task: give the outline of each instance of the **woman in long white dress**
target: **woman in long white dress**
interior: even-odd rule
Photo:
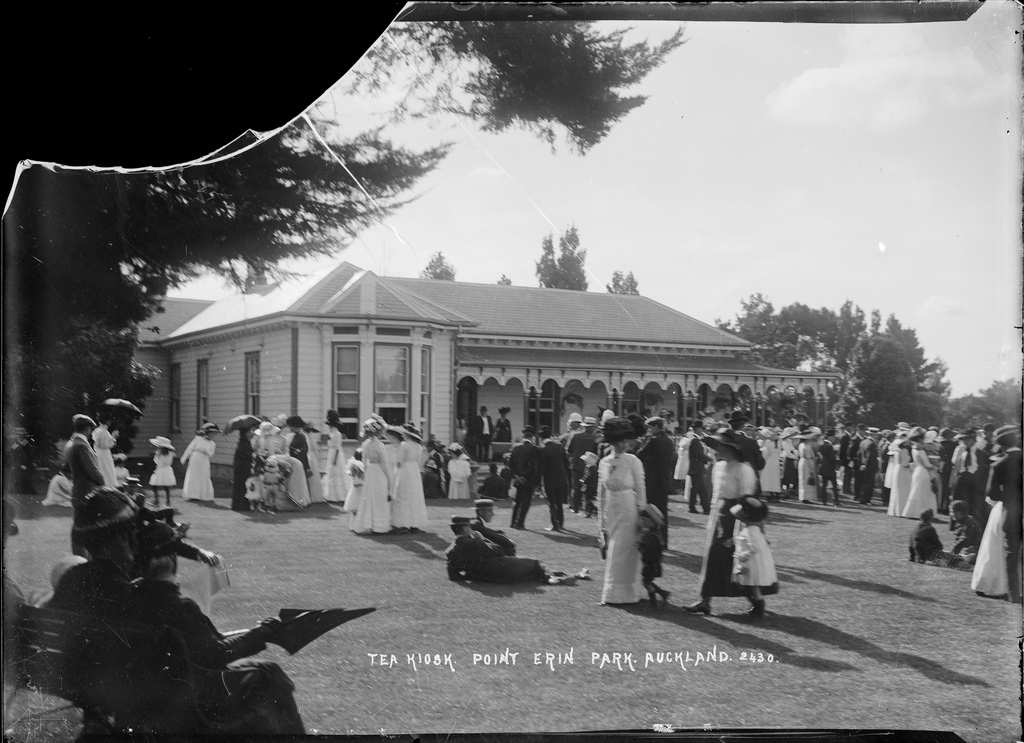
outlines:
[[[637,433],[630,421],[620,418],[611,418],[604,425],[603,440],[612,446],[612,452],[600,460],[598,469],[599,539],[603,549],[607,550],[604,582],[601,604],[635,604],[646,594],[642,584],[640,554],[636,546],[638,534],[638,514],[647,504],[643,465],[636,456],[627,451]]]
[[[892,473],[889,504],[887,510],[887,515],[898,517],[902,515],[910,495],[912,476],[912,469],[911,451],[904,431],[898,434],[896,438],[890,446],[889,453],[892,458],[886,474]]]
[[[1002,501],[992,501],[986,497],[986,503],[992,507],[983,534],[972,576],[971,589],[980,594],[997,597],[1009,594],[1009,582],[1004,545],[1006,513]]]
[[[288,441],[282,433],[280,428],[272,422],[264,422],[260,426],[258,434],[253,444],[255,452],[274,458],[280,463],[284,463],[289,471],[285,486],[287,493],[287,499],[278,499],[274,506],[280,510],[294,510],[298,507],[305,507],[309,505],[309,498],[304,466],[299,460],[288,455]]]
[[[308,490],[311,503],[322,503],[326,501],[322,484],[321,459],[321,450],[319,444],[319,431],[308,424],[303,430],[307,440],[308,452],[307,456],[311,473],[307,479]]]
[[[393,487],[392,476],[385,447],[378,437],[386,430],[386,422],[378,415],[374,414],[362,424],[364,440],[361,447],[364,470],[364,480],[361,501],[351,527],[356,534],[388,534],[391,528],[391,513],[390,500]]]
[[[471,472],[470,460],[461,444],[455,442],[448,447],[452,456],[448,463],[449,484],[448,499],[465,500],[471,498],[469,483]]]
[[[820,485],[818,469],[818,447],[817,443],[820,430],[812,428],[809,432],[794,438],[801,439],[798,449],[799,458],[798,463],[798,496],[800,502],[816,502],[818,498],[818,489]]]
[[[925,432],[923,428],[918,427],[911,430],[908,437],[912,447],[911,454],[912,470],[909,497],[900,515],[905,518],[918,519],[923,511],[930,509],[934,512],[937,508],[937,501],[931,484],[937,470],[931,462],[923,445]]]
[[[197,431],[195,437],[186,448],[180,459],[183,465],[188,464],[182,487],[182,496],[184,500],[189,501],[196,500],[209,502],[214,500],[214,490],[211,477],[211,459],[215,452],[216,446],[215,442],[210,439],[210,434],[217,429],[216,424],[206,423]]]
[[[424,496],[422,481],[422,467],[426,457],[425,451],[422,445],[422,436],[409,423],[402,427],[404,440],[399,446],[397,452],[397,480],[392,508],[392,525],[399,530],[418,531],[425,530],[428,525],[428,516]]]
[[[327,410],[328,441],[326,471],[324,475],[322,488],[325,502],[344,503],[348,495],[350,484],[348,480],[347,465],[342,446],[343,437],[339,414],[334,410]]]
[[[92,434],[93,448],[95,452],[98,468],[104,480],[104,484],[108,487],[117,488],[117,479],[112,452],[117,440],[117,435],[109,430],[109,425],[112,419],[110,415],[100,415],[99,420],[99,425],[94,429]]]
[[[762,492],[769,496],[779,496],[782,490],[781,479],[781,465],[780,460],[782,452],[778,440],[779,433],[777,429],[764,428],[760,430],[765,438],[761,441],[761,450],[765,463],[765,467],[760,473],[760,483]]]

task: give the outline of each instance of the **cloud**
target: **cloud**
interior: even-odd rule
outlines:
[[[1007,83],[1006,74],[990,74],[968,48],[930,50],[924,42],[921,30],[911,27],[869,26],[848,28],[844,38],[844,58],[837,66],[808,69],[779,87],[767,100],[769,111],[777,119],[791,123],[876,129],[896,128],[922,120],[935,105],[960,106],[982,104],[997,98]]]
[[[918,309],[918,315],[922,317],[931,317],[956,315],[963,312],[967,309],[968,305],[962,300],[930,295],[922,304]]]

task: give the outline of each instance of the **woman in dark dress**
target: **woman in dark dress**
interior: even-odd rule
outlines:
[[[246,496],[246,483],[252,472],[253,447],[251,442],[254,429],[251,427],[240,430],[238,444],[235,451],[233,461],[232,511],[250,511],[250,505]]]
[[[511,422],[506,418],[511,409],[508,407],[502,407],[498,409],[500,417],[495,423],[492,442],[503,443],[512,443],[512,431]]]

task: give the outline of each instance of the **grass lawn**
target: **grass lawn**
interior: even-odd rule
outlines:
[[[598,607],[603,569],[596,545],[595,522],[567,512],[568,534],[543,532],[548,522],[545,502],[535,501],[524,532],[510,531],[522,555],[540,558],[553,570],[589,567],[595,579],[568,586],[459,584],[447,581],[443,553],[450,541],[448,517],[472,510],[467,502],[427,501],[432,525],[426,534],[363,538],[348,531],[348,516],[331,504],[275,516],[233,513],[221,497],[211,506],[175,500],[181,520],[192,522],[191,539],[224,555],[229,565],[232,587],[215,598],[211,616],[222,630],[246,627],[284,607],[377,607],[377,612],[332,631],[292,657],[274,646],[262,655],[278,661],[296,683],[299,707],[309,732],[339,734],[501,732],[550,732],[675,727],[952,730],[968,741],[1014,741],[1020,736],[1020,606],[976,596],[970,589],[970,574],[907,562],[907,540],[913,521],[887,517],[879,507],[825,507],[784,502],[773,506],[767,529],[780,574],[781,592],[768,600],[769,616],[758,622],[747,619],[744,599],[715,599],[712,617],[690,616],[679,607],[696,599],[705,517],[690,514],[676,501],[671,510],[671,552],[666,553],[662,586],[672,591],[671,605],[659,609]],[[7,567],[21,587],[45,587],[51,565],[69,549],[70,509],[41,509],[38,497],[22,497],[18,535],[8,541]],[[58,703],[20,692],[4,724],[12,740],[65,740],[75,735],[73,712],[24,719],[23,713]],[[508,530],[510,503],[498,507],[495,527]],[[473,658],[504,653],[509,662],[489,665]],[[937,527],[947,546],[951,541],[943,523]]]

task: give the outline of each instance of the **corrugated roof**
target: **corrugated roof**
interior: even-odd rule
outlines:
[[[561,369],[632,371],[649,370],[677,373],[721,372],[727,374],[749,374],[762,375],[766,373],[765,368],[730,356],[691,356],[667,353],[628,353],[624,352],[548,349],[536,349],[520,347],[494,347],[459,346],[456,357],[458,364],[466,366],[506,366],[510,367],[535,366],[540,368]],[[791,370],[787,375],[794,376]]]
[[[630,340],[642,343],[682,343],[738,347],[749,347],[748,342],[645,297],[604,293],[420,279],[388,278],[390,282],[474,319],[478,323],[474,331],[482,334],[527,335],[534,337],[568,337],[585,339]]]
[[[164,298],[161,303],[163,311],[153,315],[139,326],[139,339],[141,343],[156,343],[166,338],[176,329],[197,315],[214,302],[207,300],[176,298]]]

